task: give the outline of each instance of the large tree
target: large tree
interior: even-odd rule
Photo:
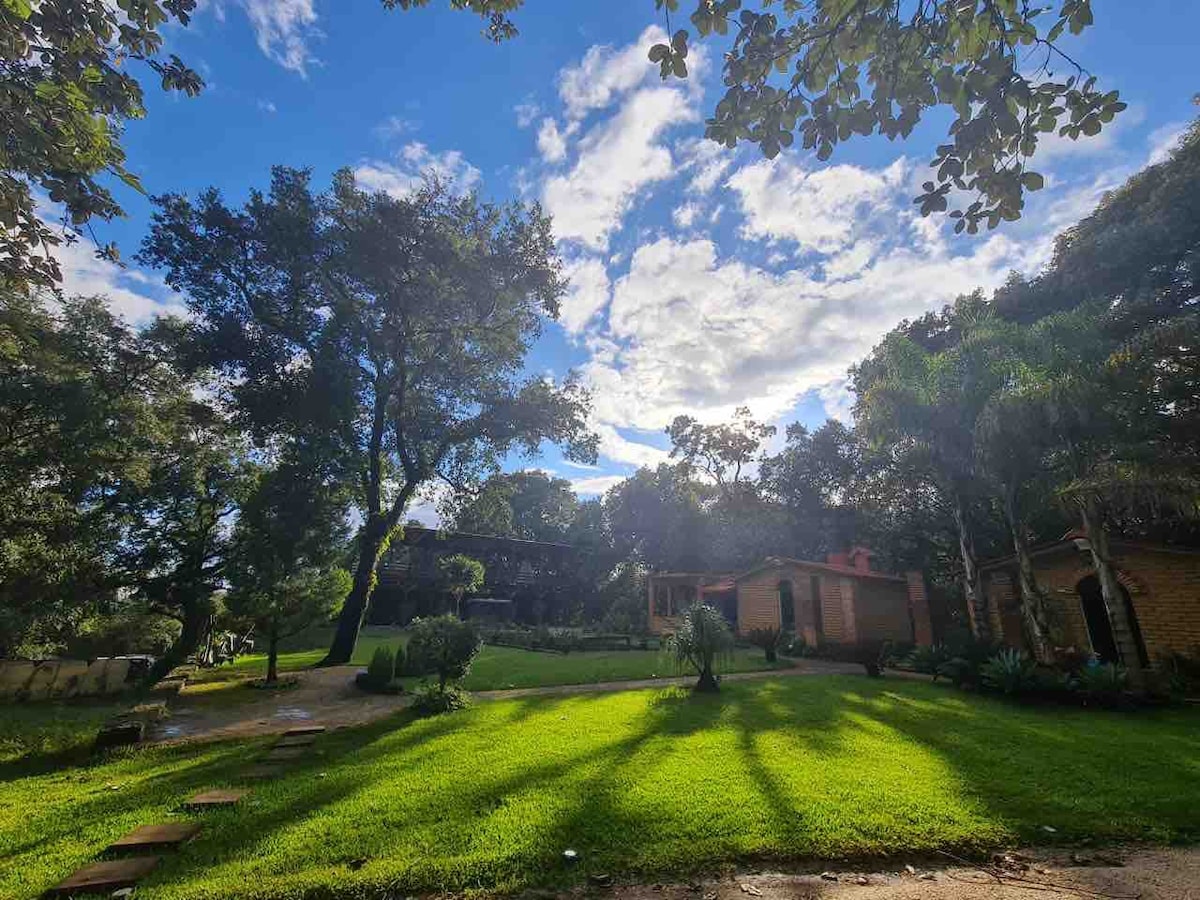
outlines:
[[[0,128],[5,136],[0,144],[0,280],[14,284],[54,285],[62,276],[50,247],[71,239],[94,218],[109,219],[122,214],[120,205],[104,182],[104,175],[112,175],[141,191],[137,177],[125,167],[125,155],[120,141],[123,122],[144,117],[143,93],[130,62],[144,63],[164,89],[196,95],[203,81],[175,56],[161,57],[162,28],[173,21],[186,26],[197,0],[0,0]],[[61,204],[64,225],[57,229],[41,218],[33,193],[42,192],[54,203]],[[115,248],[109,245],[100,252],[115,257]]]
[[[158,211],[140,257],[144,263],[165,267],[168,283],[187,294],[198,357],[225,375],[229,400],[261,440],[280,435],[323,434],[350,465],[360,496],[362,518],[354,577],[326,663],[339,664],[349,661],[374,587],[376,565],[417,489],[437,478],[459,485],[497,467],[503,455],[519,449],[533,455],[546,440],[562,443],[572,459],[593,460],[596,443],[584,427],[589,397],[574,378],[560,385],[523,372],[526,353],[546,316],[556,316],[564,286],[548,220],[537,206],[488,206],[473,196],[459,197],[432,181],[407,198],[361,191],[349,172],[338,172],[328,193],[313,192],[308,171],[276,168],[269,192],[254,191],[242,209],[230,208],[214,189],[192,200],[178,194],[157,198]]]
[[[95,614],[103,603],[114,601],[120,582],[110,567],[120,543],[122,509],[119,502],[131,487],[147,484],[166,431],[164,418],[184,387],[157,342],[126,327],[99,298],[66,298],[56,303],[22,289],[0,289],[0,657],[22,650],[56,652],[86,616]]]
[[[256,472],[235,524],[228,578],[231,587],[225,603],[230,613],[249,621],[268,646],[267,684],[276,682],[279,641],[322,620],[328,622],[339,609],[350,587],[350,574],[344,569],[349,495],[334,469],[312,448],[296,445],[287,448],[279,461]]]
[[[739,0],[696,0],[690,21],[702,37],[733,35],[722,60],[725,94],[706,123],[706,136],[732,149],[740,141],[753,142],[770,158],[799,140],[821,160],[829,159],[837,145],[857,135],[907,138],[928,112],[945,113],[950,122],[947,141],[937,147],[932,166],[936,173],[916,199],[923,214],[946,210],[951,201],[963,196],[971,201],[953,212],[957,229],[972,232],[1020,217],[1026,191],[1040,190],[1044,178],[1028,166],[1043,136],[1093,137],[1126,107],[1116,91],[1102,91],[1096,79],[1063,47],[1063,34],[1077,35],[1093,24],[1092,0],[1057,0],[1043,4],[1019,0],[803,0],[743,2]],[[653,0],[671,34],[669,42],[648,47],[649,61],[658,65],[663,77],[687,77],[690,34],[686,29],[673,29],[671,14],[680,12],[680,0]],[[497,41],[518,33],[508,14],[523,5],[523,0],[451,0],[451,7],[473,11],[489,20],[488,36]],[[386,8],[425,6],[428,0],[383,0]]]
[[[539,541],[560,542],[566,539],[579,510],[579,501],[567,480],[532,470],[491,475],[477,490],[464,491],[448,495],[442,511],[443,519],[458,531]]]

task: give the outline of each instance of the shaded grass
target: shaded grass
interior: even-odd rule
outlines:
[[[929,684],[838,676],[730,683],[714,698],[675,689],[484,702],[465,712],[418,722],[407,716],[324,736],[291,776],[258,788],[242,810],[205,817],[206,831],[139,888],[139,896],[162,898],[360,897],[374,893],[561,886],[590,873],[606,872],[655,877],[711,868],[726,862],[991,847],[1006,841],[1097,839],[1183,840],[1200,838],[1200,714],[1184,710],[1126,715],[1078,710],[1027,709]],[[84,768],[8,781],[0,792],[0,897],[33,897],[130,826],[159,819],[192,788],[224,783],[258,745],[226,744],[144,751]],[[560,853],[570,846],[582,855],[577,867],[565,869]]]
[[[657,650],[584,651],[565,654],[530,651],[506,647],[484,646],[464,684],[468,690],[476,691],[647,679],[679,675],[669,657]],[[189,684],[188,696],[205,693],[206,685],[264,677],[266,669],[266,655],[254,654],[241,657],[229,664],[198,672]],[[294,671],[313,666],[323,658],[331,634],[323,631],[315,631],[293,640],[289,648],[279,655],[280,672]],[[351,661],[365,667],[377,647],[407,643],[407,633],[398,629],[375,626],[363,629]],[[724,671],[737,672],[758,671],[787,667],[791,662],[768,663],[761,649],[737,648],[726,662]],[[417,678],[404,678],[406,688],[415,685]]]
[[[129,707],[131,701],[127,698],[106,699],[93,699],[46,701],[0,706],[0,765],[28,756],[49,757],[71,755],[89,747],[103,723]]]

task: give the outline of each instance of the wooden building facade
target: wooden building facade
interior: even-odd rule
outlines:
[[[808,644],[855,644],[888,640],[929,645],[933,640],[926,588],[921,573],[912,572],[903,576],[875,571],[871,565],[871,552],[862,547],[845,554],[831,554],[826,562],[773,557],[741,574],[696,573],[657,573],[649,578],[648,595],[650,631],[660,634],[669,633],[677,627],[681,616],[693,602],[708,602],[722,610],[736,633],[744,636],[757,629],[776,629],[802,637]]]

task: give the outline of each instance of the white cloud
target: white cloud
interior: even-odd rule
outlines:
[[[554,119],[547,117],[542,122],[537,135],[537,145],[543,159],[547,162],[554,163],[565,159],[567,152],[567,145],[565,136],[560,132]]]
[[[652,467],[669,460],[669,452],[639,441],[631,440],[623,436],[610,424],[594,420],[592,430],[599,436],[599,452],[602,457],[613,462],[637,466],[648,466]]]
[[[1154,165],[1165,161],[1187,131],[1189,126],[1188,122],[1171,122],[1156,129],[1149,135],[1150,151],[1146,165]]]
[[[513,108],[519,128],[528,128],[541,114],[541,107],[535,102],[530,100],[517,105]]]
[[[584,134],[579,142],[580,154],[578,161],[567,174],[551,176],[544,185],[543,202],[554,219],[555,234],[561,239],[574,239],[594,250],[607,249],[609,239],[637,198],[649,184],[672,177],[675,169],[671,151],[659,139],[670,126],[696,119],[697,114],[683,91],[675,88],[657,87],[642,89],[630,96],[615,116]]]
[[[827,417],[836,419],[848,425],[852,423],[855,395],[851,392],[848,379],[842,378],[830,382],[817,388],[816,393],[822,403]]]
[[[702,138],[693,138],[683,142],[680,148],[680,155],[683,160],[683,168],[693,173],[689,186],[691,193],[707,194],[711,192],[735,161],[734,153],[716,142]]]
[[[559,95],[565,105],[568,116],[574,119],[581,119],[593,110],[602,109],[610,105],[622,95],[658,76],[657,68],[648,61],[647,54],[651,45],[668,40],[666,32],[658,26],[650,26],[634,42],[620,49],[608,45],[591,47],[578,65],[565,68],[559,73]]]
[[[627,476],[621,475],[607,475],[587,478],[575,479],[571,481],[571,488],[577,494],[584,496],[596,496],[604,494],[613,487],[625,480]]]
[[[726,420],[737,406],[748,405],[756,416],[770,421],[788,411],[806,392],[815,391],[833,415],[848,413],[841,391],[847,367],[868,353],[881,335],[903,318],[918,316],[976,288],[998,286],[1011,268],[1033,270],[1046,258],[1047,241],[1018,242],[1003,233],[950,245],[939,230],[928,231],[903,196],[870,209],[863,230],[894,236],[887,246],[845,244],[842,235],[817,242],[840,247],[843,255],[778,274],[737,259],[722,259],[711,240],[660,238],[635,250],[628,273],[614,282],[607,329],[591,341],[592,358],[582,369],[593,390],[595,419],[609,426],[657,432],[682,412],[710,421]],[[865,171],[857,182],[885,181],[885,173]],[[829,278],[822,262],[836,270],[838,278]]]
[[[374,128],[374,134],[381,140],[393,140],[405,134],[411,133],[417,129],[417,124],[410,120],[398,115],[391,115],[386,118]]]
[[[432,175],[446,182],[457,193],[469,191],[480,182],[481,172],[469,163],[459,150],[451,150],[440,154],[432,152],[423,142],[411,142],[401,149],[393,161],[365,160],[355,167],[354,174],[361,187],[369,190],[382,191],[401,198],[409,196],[420,187],[425,176]]]
[[[71,245],[60,245],[52,251],[59,261],[63,276],[62,289],[68,295],[94,296],[101,295],[107,297],[110,309],[132,324],[141,325],[160,315],[187,315],[187,311],[181,299],[168,288],[159,276],[131,267],[122,267],[96,256],[96,246],[90,240],[82,239]]]
[[[870,209],[886,203],[898,192],[907,192],[908,163],[902,158],[883,170],[870,170],[850,165],[840,165],[809,171],[789,158],[779,157],[772,161],[763,160],[742,168],[729,179],[728,184],[737,194],[744,221],[740,232],[747,238],[794,242],[801,252],[833,253],[848,246],[865,222],[875,221]]]
[[[257,104],[258,109],[269,114],[274,114],[277,112],[277,108],[275,104],[268,100],[260,99]]]
[[[571,281],[568,290],[562,301],[559,322],[568,333],[574,335],[582,332],[591,320],[606,307],[609,298],[610,284],[604,262],[593,257],[583,257],[567,261],[564,265],[564,275]]]
[[[316,26],[317,18],[313,0],[240,0],[254,31],[258,45],[264,54],[286,68],[302,75],[306,74],[308,66],[316,62],[309,49],[309,42],[322,35]]]
[[[691,228],[701,211],[699,205],[689,202],[683,204],[672,211],[672,219],[675,225],[681,229],[687,229]]]

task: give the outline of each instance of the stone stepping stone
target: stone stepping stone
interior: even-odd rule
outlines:
[[[46,896],[67,897],[85,893],[107,893],[134,886],[136,882],[151,872],[160,863],[160,856],[141,856],[89,864],[81,868],[47,892]]]
[[[140,826],[110,845],[108,850],[114,852],[134,850],[167,849],[175,848],[193,838],[202,828],[198,824],[182,822]]]
[[[293,747],[304,747],[312,745],[317,739],[318,735],[314,734],[303,734],[301,735],[286,735],[279,740],[275,746],[280,748]]]
[[[245,789],[216,789],[198,793],[186,801],[184,807],[201,810],[216,808],[227,808],[235,805],[250,792]]]
[[[305,726],[297,726],[289,729],[284,732],[284,737],[289,737],[321,734],[326,731],[326,727],[322,725],[309,725]]]
[[[263,758],[265,762],[272,763],[293,761],[309,755],[309,748],[305,747],[278,747],[273,749]]]
[[[266,780],[278,777],[285,773],[284,767],[279,765],[264,764],[252,767],[244,772],[242,777],[251,780]]]

